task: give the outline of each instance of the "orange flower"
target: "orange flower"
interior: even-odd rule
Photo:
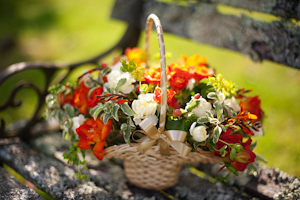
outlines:
[[[188,78],[193,78],[199,81],[210,76],[214,75],[214,71],[212,68],[208,68],[207,65],[207,61],[206,57],[203,57],[199,54],[195,54],[189,57],[188,57],[184,55],[181,55],[181,59],[183,60],[183,65],[188,68],[188,72],[190,73],[190,77]],[[177,62],[180,63],[180,62],[181,61]]]
[[[181,57],[184,61],[185,65],[190,66],[206,66],[207,58],[205,57],[203,57],[199,54],[195,54],[189,57],[185,56],[186,55],[181,55]]]
[[[251,114],[251,113],[244,109],[244,105],[242,101],[240,103],[241,110],[240,111],[234,119],[236,119],[239,123],[240,121],[244,122],[248,122],[248,120],[257,120],[257,116],[255,114]],[[229,122],[233,121],[233,119],[230,119]]]
[[[87,110],[86,110],[88,106],[87,102],[88,100],[89,88],[85,86],[84,82],[83,81],[80,83],[80,87],[75,89],[73,96],[73,106],[78,108],[82,114],[87,114]]]
[[[175,104],[177,100],[174,96],[176,93],[174,90],[168,89],[167,90],[167,104],[171,106]],[[154,101],[155,101],[159,104],[161,104],[161,89],[160,87],[156,87],[154,93],[154,98],[153,96]]]
[[[132,48],[131,50],[131,48],[127,48],[125,51],[125,55],[127,56],[128,60],[132,60],[131,59],[136,62],[136,63],[138,67],[141,66],[142,63],[146,63],[146,52],[143,50],[136,47]]]
[[[94,90],[93,91],[91,94],[91,95],[87,102],[88,106],[88,108],[92,108],[97,105],[100,101],[98,97],[97,96],[97,95],[101,95],[103,93],[103,89],[101,85],[100,87],[99,87]]]
[[[112,126],[112,121],[110,118],[107,124],[104,124],[98,117],[95,121],[93,118],[85,121],[80,127],[75,130],[77,134],[80,138],[78,145],[78,147],[84,150],[87,150],[93,148],[93,152],[96,157],[100,160],[102,160],[104,156],[103,150],[106,142],[106,137],[108,136]]]
[[[211,68],[209,68],[205,66],[190,66],[189,71],[192,77],[196,79],[198,81],[203,80],[201,79],[206,78],[210,76],[214,75],[214,70]]]
[[[261,101],[258,96],[253,96],[255,97],[246,97],[243,101],[244,105],[244,109],[249,112],[257,116],[257,119],[254,119],[253,122],[261,120],[263,113],[263,112],[260,106],[261,102]]]
[[[158,84],[160,84],[161,72],[161,71],[160,67],[150,67],[146,72],[146,73],[143,77],[147,83]]]

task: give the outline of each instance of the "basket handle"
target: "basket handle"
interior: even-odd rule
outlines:
[[[146,38],[145,45],[146,54],[147,58],[149,58],[150,52],[150,36],[151,34],[153,21],[154,21],[156,28],[157,35],[159,44],[160,59],[161,69],[161,84],[160,82],[161,90],[161,108],[160,113],[159,130],[160,133],[164,132],[166,120],[167,100],[167,78],[166,74],[167,74],[166,70],[167,70],[166,66],[165,47],[163,33],[162,27],[159,18],[154,14],[150,14],[148,17],[146,22],[145,37]]]

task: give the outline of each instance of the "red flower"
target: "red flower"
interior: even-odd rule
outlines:
[[[180,69],[181,68],[175,68],[170,71],[170,77],[169,82],[172,88],[176,90],[177,92],[178,93],[187,86],[188,83],[190,78],[189,73],[185,71]]]
[[[93,152],[96,157],[100,160],[102,160],[104,156],[103,150],[106,142],[106,137],[108,136],[112,126],[112,121],[110,118],[107,124],[104,124],[98,117],[95,121],[93,118],[85,121],[80,127],[75,130],[77,134],[80,138],[78,145],[78,147],[84,150],[87,150],[93,148]]]
[[[244,105],[244,109],[249,112],[257,116],[257,119],[254,119],[253,122],[261,120],[263,113],[263,112],[260,106],[261,102],[261,101],[258,96],[253,96],[255,97],[246,97],[243,101]]]
[[[167,104],[171,106],[175,104],[177,100],[174,96],[176,93],[174,90],[167,89]],[[156,87],[154,93],[154,98],[153,96],[154,101],[155,101],[159,104],[161,104],[161,89],[160,87]]]
[[[82,114],[87,114],[87,110],[86,110],[88,106],[87,102],[88,100],[89,88],[85,86],[84,82],[81,82],[80,85],[80,87],[75,89],[73,96],[73,106],[78,108]]]
[[[219,140],[216,144],[216,150],[220,150],[224,145],[233,144],[233,145],[238,143],[242,145],[243,146],[243,150],[242,150],[236,154],[234,160],[230,159],[230,153],[231,149],[227,147],[228,152],[227,153],[223,159],[226,162],[230,163],[236,170],[240,171],[244,171],[249,163],[253,163],[256,157],[256,156],[253,152],[253,151],[249,149],[250,146],[252,141],[250,137],[244,144],[242,141],[243,138],[241,134],[232,134],[233,129],[227,129],[227,131],[220,136]],[[219,151],[214,151],[215,155],[216,155],[220,156]]]
[[[199,66],[190,66],[189,71],[192,77],[196,79],[198,81],[203,80],[201,79],[206,78],[210,76],[214,75],[214,70],[211,68],[209,68],[203,65]]]
[[[73,103],[73,98],[72,94],[68,93],[67,95],[64,91],[63,94],[62,92],[59,96],[58,94],[58,98],[60,105],[66,104],[67,103],[72,105]],[[70,89],[70,87],[66,85],[62,86],[66,88],[66,89]]]
[[[248,165],[249,164],[254,162],[256,157],[256,156],[253,152],[253,151],[249,149],[250,146],[252,142],[251,138],[249,138],[245,143],[241,143],[242,147],[243,145],[243,150],[237,153],[233,161],[229,163],[237,170],[240,171],[244,171]]]
[[[93,91],[90,96],[90,97],[87,102],[88,106],[88,108],[92,108],[97,105],[100,101],[98,97],[97,96],[97,95],[101,95],[103,93],[103,89],[101,85],[100,87],[99,87],[94,90]]]
[[[216,144],[216,149],[219,150],[225,145],[226,145],[223,141],[230,144],[241,143],[243,138],[241,134],[231,134],[233,130],[229,128],[226,132],[221,134],[219,138],[219,140]],[[215,154],[220,156],[218,151],[215,151]]]
[[[161,69],[158,67],[153,67],[149,68],[146,72],[146,74],[142,77],[144,78],[146,83],[159,84],[160,84],[161,73]]]

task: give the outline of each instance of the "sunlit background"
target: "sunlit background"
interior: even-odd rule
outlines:
[[[35,61],[40,60],[66,62],[70,63],[87,59],[107,50],[120,39],[126,28],[126,23],[112,19],[110,15],[114,0],[107,0],[103,1],[95,0],[84,1],[84,5],[81,1],[69,1],[51,0],[47,1],[31,0],[24,1],[20,0],[11,1],[5,0],[0,3],[0,70],[11,64],[22,61]],[[258,145],[255,152],[263,156],[268,161],[267,165],[277,168],[300,177],[300,97],[300,70],[266,61],[262,63],[254,63],[249,57],[227,50],[201,44],[169,34],[165,34],[166,51],[172,53],[172,58],[168,61],[175,61],[182,54],[191,55],[197,53],[207,57],[209,64],[219,73],[223,74],[225,78],[234,82],[241,88],[253,89],[252,95],[259,95],[262,101],[262,106],[266,116],[264,123],[265,135],[258,139]],[[20,108],[15,111],[1,112],[0,116],[10,121],[25,117],[32,113],[32,105],[38,100],[30,89],[24,89],[18,93],[18,97],[27,96],[25,103],[30,101],[30,106]],[[43,79],[38,71],[31,70],[23,74],[18,75],[0,87],[0,105],[4,102],[16,79],[36,80],[39,84],[43,85]],[[224,7],[220,7],[221,12],[236,15],[239,11]],[[152,49],[153,53],[158,51],[157,42],[153,36]],[[109,63],[113,57],[121,52],[115,52],[103,61]],[[139,47],[143,46],[143,37],[141,37]],[[78,69],[76,73],[80,73],[83,69]],[[277,19],[269,16],[268,20]],[[75,81],[76,74],[71,80]]]

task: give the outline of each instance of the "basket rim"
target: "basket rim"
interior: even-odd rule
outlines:
[[[137,150],[139,143],[132,143],[131,146],[127,144],[115,145],[109,147],[104,149],[104,154],[108,159],[113,158],[117,158],[125,160],[131,159],[133,157],[137,158],[139,157],[141,158],[148,157],[148,159],[163,160],[173,160],[177,162],[182,164],[187,163],[199,163],[203,162],[206,163],[208,162],[212,164],[223,164],[223,161],[221,157],[217,156],[211,152],[210,151],[206,151],[198,147],[195,152],[190,152],[188,156],[184,156],[179,153],[172,147],[170,147],[170,155],[161,155],[159,151],[159,147],[157,146],[152,146],[147,152],[143,153]]]

